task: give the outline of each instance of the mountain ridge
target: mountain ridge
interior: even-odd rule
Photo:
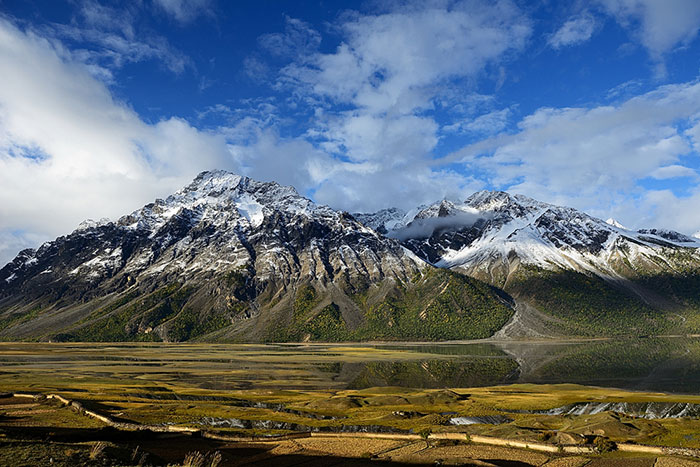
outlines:
[[[605,296],[619,315],[631,320],[636,316],[648,316],[651,321],[658,321],[669,310],[681,310],[690,316],[693,323],[697,323],[698,293],[693,291],[700,275],[700,242],[695,238],[665,229],[643,229],[632,231],[610,221],[604,221],[574,209],[541,202],[524,196],[495,191],[480,191],[461,202],[443,200],[421,208],[397,222],[395,230],[387,230],[387,236],[399,239],[418,256],[433,265],[461,272],[503,289],[521,303],[520,310],[528,310],[529,316],[519,316],[522,322],[532,322],[534,316],[541,323],[549,318],[567,316],[574,321],[557,332],[566,334],[575,333],[590,334],[593,329],[583,329],[585,322],[596,311],[580,305],[591,300],[590,295]],[[594,330],[604,334],[607,326],[619,326],[609,319]],[[662,319],[687,322],[688,318],[677,313]],[[547,333],[542,329],[520,329],[524,335]],[[677,329],[680,323],[674,322],[663,330]],[[650,330],[661,333],[663,326],[653,326]],[[580,289],[587,291],[588,295],[573,293]],[[597,303],[603,308],[607,303]]]
[[[480,191],[459,202],[444,200],[406,212],[395,208],[368,214],[351,214],[318,204],[275,182],[261,182],[225,171],[207,171],[166,199],[159,199],[116,220],[84,221],[72,232],[34,250],[25,250],[0,270],[0,339],[98,340],[211,340],[222,341],[414,339],[434,340],[555,335],[635,335],[700,328],[700,298],[695,287],[700,285],[700,240],[663,229],[626,230],[614,222],[606,222],[579,211],[497,191]]]
[[[316,204],[289,188],[270,182],[260,182],[223,171],[203,172],[193,182],[164,200],[159,199],[113,222],[84,223],[75,231],[33,250],[25,250],[0,271],[0,338],[79,340],[189,340],[204,337],[228,341],[303,340],[399,337],[396,328],[421,339],[424,331],[439,339],[441,331],[430,328],[431,317],[425,311],[440,301],[434,296],[422,311],[405,299],[438,282],[456,304],[484,299],[483,312],[499,317],[496,324],[489,321],[469,329],[463,325],[473,310],[460,306],[435,312],[456,324],[468,335],[484,337],[494,332],[511,313],[498,293],[479,281],[432,268],[395,240],[387,238],[357,222],[350,214]],[[451,289],[466,286],[470,293]]]

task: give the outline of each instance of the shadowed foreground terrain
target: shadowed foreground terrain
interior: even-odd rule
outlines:
[[[271,421],[258,419],[273,407],[267,415],[278,420],[306,417],[320,423],[287,425],[285,430],[244,428],[243,419],[223,419],[238,423],[196,428],[190,423],[141,425],[122,412],[115,413],[117,404],[83,403],[42,396],[10,395],[0,398],[0,465],[24,466],[47,465],[173,465],[196,466],[236,465],[378,465],[437,464],[495,466],[602,466],[606,465],[675,466],[700,466],[700,450],[674,447],[686,444],[697,445],[698,419],[675,420],[671,423],[629,417],[613,412],[576,416],[536,415],[504,417],[524,411],[504,407],[549,406],[556,399],[602,398],[603,391],[571,386],[552,387],[490,387],[470,396],[449,390],[427,391],[400,391],[378,388],[368,391],[340,394],[326,398],[327,394],[278,394],[274,400],[293,399],[295,403],[273,405],[252,398],[268,399],[263,393],[249,392],[249,418],[270,426]],[[473,417],[484,423],[462,426],[449,424],[451,412],[425,414],[391,409],[411,404],[422,410],[468,407],[459,411],[472,414],[497,409],[502,415]],[[612,399],[664,400],[660,394],[615,393]],[[167,413],[186,412],[198,403],[190,399],[186,404],[171,403]],[[333,416],[290,409],[295,405],[322,407]],[[331,423],[335,420],[362,419],[383,425],[354,425]],[[667,447],[639,445],[634,440],[666,442]],[[391,428],[392,423],[405,426],[414,425],[414,429]],[[104,420],[96,419],[98,407],[102,414],[111,414]],[[412,419],[408,424],[395,423],[401,419]],[[244,400],[239,399],[233,404],[240,406]]]

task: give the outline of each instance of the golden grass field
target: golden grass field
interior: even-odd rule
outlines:
[[[648,420],[608,411],[591,415],[548,415],[517,412],[550,409],[577,402],[683,402],[700,404],[700,396],[642,392],[568,384],[516,384],[479,387],[419,388],[393,386],[351,387],[357,375],[345,376],[339,362],[360,373],[369,364],[389,361],[425,382],[425,373],[454,369],[424,362],[436,359],[449,362],[460,357],[365,345],[290,346],[230,345],[45,344],[4,343],[0,345],[0,393],[58,394],[120,422],[160,426],[176,426],[244,437],[257,437],[320,429],[329,436],[345,427],[369,426],[399,433],[462,433],[464,442],[314,438],[280,441],[258,439],[233,443],[200,443],[194,438],[172,440],[180,449],[166,448],[167,441],[132,435],[121,441],[100,422],[51,400],[7,397],[0,399],[0,465],[40,465],[49,456],[55,464],[138,465],[139,459],[130,457],[137,445],[155,466],[183,462],[185,449],[223,452],[222,466],[293,456],[311,465],[328,456],[358,462],[388,461],[418,463],[451,462],[470,458],[474,465],[692,465],[692,458],[672,458],[616,452],[591,456],[566,456],[467,443],[469,434],[555,445],[585,445],[603,438],[613,442],[700,449],[700,420],[692,418]],[[450,417],[506,416],[513,421],[497,425],[481,424],[458,426],[449,424]],[[106,437],[109,449],[92,460],[88,453],[100,437]],[[495,462],[511,459],[515,464]]]

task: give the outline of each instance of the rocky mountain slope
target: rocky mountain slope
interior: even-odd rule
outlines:
[[[488,337],[500,328],[512,314],[506,295],[475,279],[428,265],[399,243],[366,227],[348,214],[320,206],[299,195],[293,188],[256,181],[223,171],[201,173],[191,184],[164,200],[158,200],[116,221],[84,222],[75,232],[42,245],[39,249],[23,251],[0,271],[0,338],[67,340],[161,340],[176,341],[196,339],[232,341],[388,339],[434,339]]]
[[[655,229],[632,231],[611,219],[606,222],[576,210],[502,192],[479,191],[462,202],[443,201],[411,210],[388,209],[372,214],[350,214],[313,203],[290,188],[221,171],[201,173],[191,184],[164,200],[158,200],[118,220],[86,221],[71,234],[22,253],[0,270],[0,339],[33,339],[83,341],[160,340],[173,341],[196,340],[249,342],[276,341],[407,340],[470,339],[488,337],[637,335],[700,332],[700,239],[671,231]]]
[[[606,222],[573,209],[539,202],[528,197],[500,192],[481,191],[458,203],[444,200],[429,206],[423,206],[407,214],[396,210],[386,210],[376,215],[355,215],[369,226],[399,240],[419,257],[438,267],[459,271],[503,289],[515,297],[519,305],[511,332],[534,335],[555,332],[568,334],[653,333],[675,329],[696,330],[700,325],[697,312],[700,308],[700,239],[667,230],[654,229],[630,231],[612,219]]]

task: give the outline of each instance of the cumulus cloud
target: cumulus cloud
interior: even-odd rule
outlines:
[[[503,134],[466,147],[445,161],[460,160],[474,170],[484,171],[494,185],[534,197],[580,208],[607,217],[604,211],[616,202],[635,209],[628,201],[630,194],[640,193],[639,181],[647,177],[662,179],[691,175],[692,170],[679,164],[679,159],[691,152],[691,136],[678,128],[693,122],[700,109],[700,82],[691,82],[682,84],[662,86],[653,91],[627,100],[615,106],[603,106],[588,108],[542,108],[524,118],[518,125],[518,131],[513,134]],[[632,217],[629,213],[618,217],[627,225],[636,226],[649,215]],[[700,229],[700,214],[686,213],[695,225]],[[680,226],[679,221],[667,226]]]
[[[260,180],[267,180],[295,186],[302,194],[312,197],[319,202],[351,212],[380,210],[390,205],[408,209],[427,202],[431,202],[440,197],[456,197],[466,192],[470,193],[483,187],[483,183],[449,170],[436,170],[427,163],[418,164],[398,158],[391,164],[385,164],[383,160],[346,161],[338,160],[325,151],[300,138],[283,138],[272,128],[254,130],[255,136],[248,135],[248,140],[239,144],[230,144],[229,148],[241,173]]]
[[[247,134],[247,141],[241,144],[231,143],[229,149],[241,172],[256,179],[266,181],[275,181],[282,184],[295,186],[302,194],[306,194],[322,178],[321,174],[327,171],[333,165],[332,160],[327,154],[317,149],[310,143],[302,139],[296,138],[285,139],[280,137],[273,129],[261,129],[256,125],[248,128],[254,135]]]
[[[222,135],[201,132],[182,119],[172,118],[148,125],[127,105],[114,99],[104,84],[92,76],[86,66],[58,43],[30,31],[24,31],[0,18],[0,67],[3,71],[3,84],[0,88],[0,231],[3,238],[13,238],[13,245],[36,245],[37,238],[48,239],[70,231],[85,218],[116,217],[137,208],[156,197],[166,195],[183,185],[201,170],[217,167],[234,167]],[[0,257],[0,263],[10,258]]]
[[[679,197],[670,190],[655,190],[649,191],[630,209],[633,214],[640,214],[646,226],[655,225],[673,229],[690,235],[700,230],[700,220],[696,210],[700,203],[700,189],[695,188],[689,196]]]
[[[403,204],[431,201],[440,196],[479,185],[469,176],[432,167],[432,153],[439,141],[440,126],[429,111],[443,102],[456,80],[463,82],[458,93],[469,96],[472,82],[489,66],[495,66],[510,53],[522,49],[531,31],[529,22],[512,1],[473,1],[404,6],[381,14],[367,15],[352,12],[345,14],[335,28],[342,40],[333,53],[307,52],[317,45],[315,40],[304,39],[303,53],[280,71],[278,89],[291,89],[295,96],[316,102],[315,125],[307,134],[317,145],[335,157],[336,165],[323,172],[323,177],[314,193],[317,200],[348,210],[367,210],[385,207],[390,204]],[[482,131],[489,125],[498,125],[498,114],[473,123],[473,131]],[[260,41],[273,44],[275,49],[286,50],[286,38],[265,35]],[[316,38],[306,27],[296,25],[302,38]]]
[[[402,115],[394,117],[384,116],[375,116],[360,112],[355,112],[343,116],[330,124],[325,136],[341,146],[345,155],[353,161],[359,162],[370,161],[380,161],[385,165],[397,167],[424,157],[434,148],[437,143],[436,133],[439,128],[433,119],[414,115]]]
[[[485,66],[508,51],[521,48],[531,32],[529,24],[512,2],[503,0],[494,4],[474,1],[456,4],[450,8],[429,8],[355,17],[340,26],[345,39],[333,54],[317,54],[308,64],[293,64],[283,70],[283,76],[295,83],[309,86],[311,92],[339,102],[352,103],[367,110],[380,113],[390,111],[408,112],[426,105],[433,95],[425,90],[448,79],[472,76],[482,71]]]
[[[577,44],[588,41],[594,33],[596,25],[595,19],[590,15],[586,14],[581,16],[573,18],[567,21],[549,38],[548,42],[553,48],[558,49],[563,47]]]

